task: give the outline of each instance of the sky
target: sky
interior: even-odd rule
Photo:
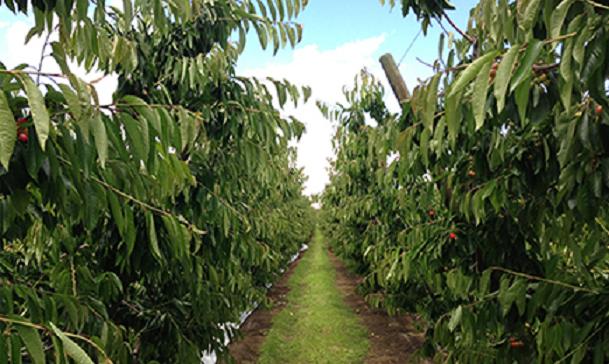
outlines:
[[[378,59],[385,53],[392,53],[398,63],[420,30],[419,22],[411,15],[403,19],[400,7],[381,6],[379,0],[309,0],[309,4],[297,20],[303,27],[303,41],[293,49],[285,47],[274,57],[271,49],[262,50],[255,34],[250,34],[247,46],[237,65],[237,73],[244,76],[284,78],[295,84],[311,86],[313,93],[311,99],[307,104],[294,108],[289,106],[281,113],[295,116],[306,125],[307,131],[298,143],[298,165],[303,168],[308,177],[304,192],[310,195],[322,192],[328,181],[329,160],[334,156],[331,140],[334,126],[322,116],[315,103],[316,99],[331,104],[343,101],[343,86],[352,87],[354,77],[364,67],[386,85],[385,98],[390,109],[397,110],[397,103],[387,84]],[[41,53],[43,39],[33,39],[25,46],[24,39],[33,22],[23,15],[15,16],[4,7],[0,7],[0,59],[7,67],[13,67],[20,63],[37,63]],[[410,90],[418,84],[418,79],[424,80],[431,75],[431,70],[415,58],[431,63],[437,58],[439,36],[442,29],[434,22],[426,36],[420,35],[400,65],[400,70]],[[469,11],[478,0],[453,0],[457,9],[448,14],[459,26],[466,28]],[[110,102],[112,92],[116,85],[116,80],[110,76],[96,84],[102,102]],[[51,72],[56,71],[53,64],[45,64],[45,71]],[[91,74],[84,76],[85,80],[97,79],[100,75]]]

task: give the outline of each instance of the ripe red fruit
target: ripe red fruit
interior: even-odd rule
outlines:
[[[430,211],[429,209],[428,216],[433,218],[436,214],[435,211],[436,210],[431,209]]]
[[[27,122],[28,120],[27,118],[23,117],[17,119],[16,124],[19,125]]]
[[[525,346],[524,342],[521,341],[514,338],[510,338],[510,347],[513,348],[521,348]]]
[[[468,176],[470,177],[474,177],[476,176],[476,172],[472,170],[469,170],[468,172]]]
[[[18,135],[18,139],[19,141],[24,143],[28,142],[29,138],[27,134],[22,132]]]
[[[457,235],[453,232],[452,231],[449,235],[449,239],[454,240],[458,239],[457,238]]]
[[[596,115],[598,115],[602,114],[603,110],[603,107],[600,105],[596,105],[595,110]]]

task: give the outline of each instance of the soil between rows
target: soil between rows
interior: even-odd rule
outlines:
[[[356,290],[362,279],[348,270],[345,266],[333,253],[329,252],[330,259],[336,270],[336,284],[345,297],[345,301],[358,316],[367,329],[370,348],[364,362],[368,364],[428,363],[415,355],[416,351],[420,348],[424,340],[424,335],[416,329],[415,321],[410,315],[389,316],[386,312],[370,307]]]
[[[292,263],[283,275],[271,288],[267,296],[271,303],[271,308],[260,308],[254,311],[246,320],[240,328],[242,339],[237,341],[232,342],[229,346],[229,352],[237,364],[255,364],[260,354],[261,347],[272,325],[272,318],[281,311],[287,305],[286,296],[289,291],[288,282],[294,271],[300,262],[302,257],[308,251],[305,251]]]
[[[389,316],[383,311],[371,308],[365,302],[362,296],[357,293],[356,289],[362,279],[349,271],[341,261],[332,252],[328,251],[331,262],[336,270],[336,284],[339,290],[344,296],[344,301],[356,314],[368,331],[368,337],[370,344],[370,349],[364,363],[369,364],[391,364],[419,362],[426,362],[415,356],[415,352],[419,349],[423,342],[423,335],[416,328],[414,319],[409,315]],[[240,330],[243,339],[234,342],[229,345],[229,352],[237,364],[252,364],[257,362],[262,345],[272,325],[273,317],[279,313],[287,304],[286,297],[289,291],[288,282],[295,269],[301,261],[302,254],[288,269],[280,279],[269,291],[268,296],[272,304],[271,309],[259,308],[245,321]]]

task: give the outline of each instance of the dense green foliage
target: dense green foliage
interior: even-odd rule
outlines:
[[[609,103],[607,87],[609,75],[609,8],[601,2],[570,0],[481,0],[471,12],[465,38],[455,39],[449,33],[447,48],[441,38],[439,59],[433,64],[435,75],[417,87],[398,115],[389,112],[384,104],[382,87],[369,74],[361,74],[354,90],[347,92],[347,106],[321,108],[338,123],[335,144],[337,152],[330,184],[322,197],[324,229],[336,251],[366,276],[364,287],[369,301],[392,312],[402,310],[419,313],[427,323],[426,353],[441,362],[538,363],[572,362],[603,363],[609,361],[609,205]]]
[[[264,300],[265,289],[313,232],[313,217],[309,200],[302,195],[303,174],[294,164],[295,155],[287,143],[301,136],[303,125],[293,118],[283,119],[274,105],[309,97],[310,91],[282,81],[243,78],[235,74],[235,64],[250,29],[256,30],[263,48],[270,42],[275,49],[300,41],[301,27],[293,20],[307,3],[298,0],[240,1],[234,0],[178,2],[125,0],[121,9],[106,6],[103,1],[7,1],[1,6],[35,16],[36,24],[29,36],[55,33],[50,49],[62,73],[48,74],[27,64],[10,70],[0,66],[0,362],[66,363],[70,359],[78,363],[100,362],[139,363],[198,363],[203,349],[225,351],[222,323],[238,321],[241,312]],[[82,81],[72,72],[73,64],[119,76],[119,85],[111,105],[100,105],[94,84]]]

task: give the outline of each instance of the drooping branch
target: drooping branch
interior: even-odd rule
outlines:
[[[473,37],[465,33],[462,29],[458,27],[452,19],[448,16],[444,10],[442,10],[442,15],[457,32],[463,37],[473,44],[476,43],[476,38]]]

